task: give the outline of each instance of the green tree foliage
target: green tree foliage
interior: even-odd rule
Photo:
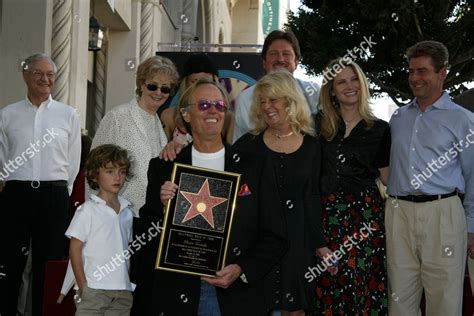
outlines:
[[[319,75],[330,59],[352,54],[356,62],[360,64],[373,84],[373,95],[377,96],[386,91],[396,104],[401,105],[407,102],[412,96],[407,80],[408,74],[405,52],[407,48],[421,40],[435,40],[445,43],[450,53],[450,70],[444,86],[453,95],[457,95],[467,89],[462,83],[474,81],[474,7],[471,0],[354,0],[350,1],[334,0],[303,0],[298,12],[290,13],[287,26],[293,31],[299,40],[303,57],[301,62],[310,74]],[[368,51],[355,51],[356,47],[360,49],[361,43],[369,39],[375,43]]]

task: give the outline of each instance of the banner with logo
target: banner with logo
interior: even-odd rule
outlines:
[[[228,53],[222,52],[205,52],[213,62],[218,69],[220,82],[226,89],[229,95],[232,110],[235,106],[235,99],[240,92],[253,84],[263,75],[263,71],[261,55],[260,53],[236,53],[232,52]],[[177,67],[179,74],[183,73],[183,67],[186,61],[192,54],[197,54],[194,52],[157,52],[156,54],[166,57],[173,61]],[[174,106],[179,98],[179,93],[177,93],[169,103]]]

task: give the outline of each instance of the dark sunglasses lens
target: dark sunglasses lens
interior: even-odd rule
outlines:
[[[150,84],[146,84],[147,89],[150,91],[155,91],[159,88],[161,92],[165,94],[169,94],[171,91],[171,87],[167,86],[161,86],[159,87],[158,85],[151,83]]]
[[[161,86],[160,91],[161,89],[161,92],[165,94],[169,94],[171,92],[171,88],[167,86]]]
[[[146,86],[149,91],[156,91],[158,88],[159,87],[155,84],[147,84]]]

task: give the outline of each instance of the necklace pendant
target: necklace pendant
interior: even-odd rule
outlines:
[[[278,139],[279,139],[291,136],[292,134],[293,136],[293,131],[287,134],[282,134],[284,135],[276,133],[274,134],[277,138]]]

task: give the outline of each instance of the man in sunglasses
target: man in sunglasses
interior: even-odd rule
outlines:
[[[64,235],[69,223],[69,198],[75,178],[79,170],[81,151],[81,140],[79,119],[72,107],[52,99],[51,93],[56,77],[56,66],[48,55],[40,53],[28,57],[23,63],[23,78],[27,87],[27,95],[23,100],[7,106],[0,111],[0,183],[5,179],[4,197],[7,203],[1,205],[2,215],[0,222],[5,226],[0,228],[2,235],[2,252],[0,256],[4,262],[0,262],[5,277],[0,282],[0,315],[16,315],[18,297],[23,271],[28,257],[31,241],[32,277],[32,307],[33,315],[41,315],[43,295],[45,265],[48,260],[60,260],[67,254],[67,239]]]
[[[150,315],[233,315],[264,315],[267,311],[263,294],[263,277],[281,257],[286,250],[286,234],[281,206],[276,196],[271,165],[266,163],[265,159],[250,153],[238,151],[223,143],[221,134],[229,102],[225,90],[217,83],[201,78],[196,84],[189,89],[181,96],[178,107],[185,122],[193,136],[193,143],[182,150],[176,158],[176,162],[217,170],[241,173],[241,186],[237,199],[227,256],[228,265],[218,272],[215,278],[200,277],[154,269],[159,237],[154,239],[146,245],[141,258],[142,274],[134,297],[141,296],[137,301],[149,303],[143,310]],[[176,193],[176,185],[170,182],[173,163],[155,158],[150,161],[148,172],[149,183],[147,188],[146,203],[140,210],[141,225],[145,232],[152,224],[163,219],[163,207]]]

